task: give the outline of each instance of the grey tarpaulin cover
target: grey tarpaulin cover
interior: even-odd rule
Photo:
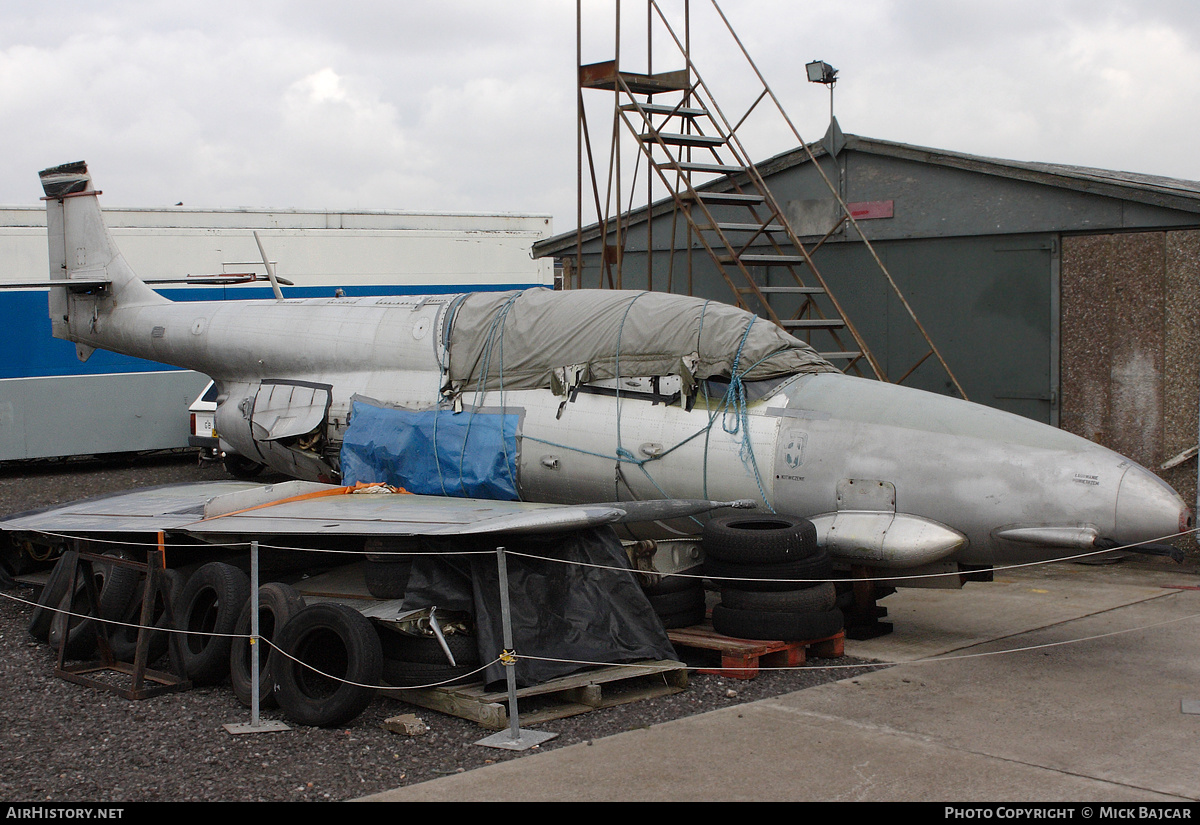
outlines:
[[[551,387],[560,392],[577,383],[633,376],[681,375],[689,392],[694,381],[731,375],[736,367],[739,377],[747,381],[800,373],[837,371],[811,347],[775,325],[728,304],[666,293],[611,290],[558,291],[538,288],[516,292],[470,294],[457,307],[449,335],[451,387],[455,390],[513,390]]]
[[[514,648],[517,654],[516,677],[519,686],[536,685],[581,669],[579,662],[619,663],[646,660],[673,660],[677,657],[662,625],[636,579],[616,533],[608,526],[543,538],[514,538],[505,544]],[[473,612],[481,662],[493,661],[503,648],[499,578],[496,553],[467,556],[451,554],[418,556],[414,561],[404,600],[405,610],[434,606],[440,609]],[[505,680],[505,665],[489,665],[483,679],[489,683]],[[462,543],[458,540],[446,550],[462,550]],[[521,554],[553,558],[555,562],[527,557]]]

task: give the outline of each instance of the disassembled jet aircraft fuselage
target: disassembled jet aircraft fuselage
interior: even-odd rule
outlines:
[[[76,342],[81,358],[99,347],[205,373],[219,385],[218,432],[230,450],[302,480],[387,481],[466,495],[574,504],[639,499],[756,499],[764,509],[809,518],[834,561],[905,573],[1034,561],[1158,539],[1191,529],[1191,511],[1169,486],[1130,459],[1053,427],[965,401],[840,373],[801,342],[755,316],[722,304],[656,293],[530,290],[522,293],[201,302],[168,302],[136,277],[109,236],[85,164],[79,163],[44,171],[51,271],[50,310],[55,336]],[[699,522],[642,525],[637,537],[662,538],[698,532]],[[392,425],[357,434],[358,422],[379,410],[397,414]],[[498,423],[495,436],[471,441],[487,422]]]

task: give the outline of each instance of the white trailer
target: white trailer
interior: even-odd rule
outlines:
[[[109,227],[129,263],[150,280],[198,280],[155,287],[172,300],[271,297],[267,281],[224,285],[203,284],[204,276],[252,273],[265,278],[265,268],[255,237],[256,231],[279,277],[294,284],[283,288],[286,297],[333,296],[340,288],[347,296],[426,294],[553,286],[552,264],[531,258],[531,244],[552,234],[551,219],[545,215],[177,208],[105,208]],[[207,376],[98,350],[82,363],[71,343],[51,337],[46,288],[13,286],[46,282],[48,262],[45,208],[38,206],[0,207],[0,344],[0,461],[136,452],[187,447],[189,432],[187,408],[207,383]]]

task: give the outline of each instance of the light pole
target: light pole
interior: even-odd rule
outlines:
[[[833,89],[837,79],[837,70],[828,63],[819,60],[806,63],[807,78],[810,82],[819,83],[828,86],[830,95],[830,119],[833,120]]]

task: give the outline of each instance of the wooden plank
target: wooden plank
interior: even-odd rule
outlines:
[[[502,729],[507,725],[508,715],[505,705],[478,701],[447,688],[410,689],[384,688],[381,693],[403,702],[476,722],[490,729]]]
[[[537,685],[519,688],[516,693],[520,724],[533,724],[682,691],[687,687],[687,668],[682,662],[667,661],[615,666],[572,674]],[[488,691],[481,682],[473,685],[415,689],[387,688],[382,693],[401,701],[474,721],[489,729],[500,730],[509,725],[507,690]]]
[[[809,653],[818,658],[836,658],[844,655],[844,631],[824,639],[796,641],[746,640],[723,636],[712,629],[711,622],[707,622],[688,628],[668,630],[669,639],[675,647],[716,653],[717,666],[697,668],[697,672],[731,678],[754,679],[762,668],[801,667]]]

